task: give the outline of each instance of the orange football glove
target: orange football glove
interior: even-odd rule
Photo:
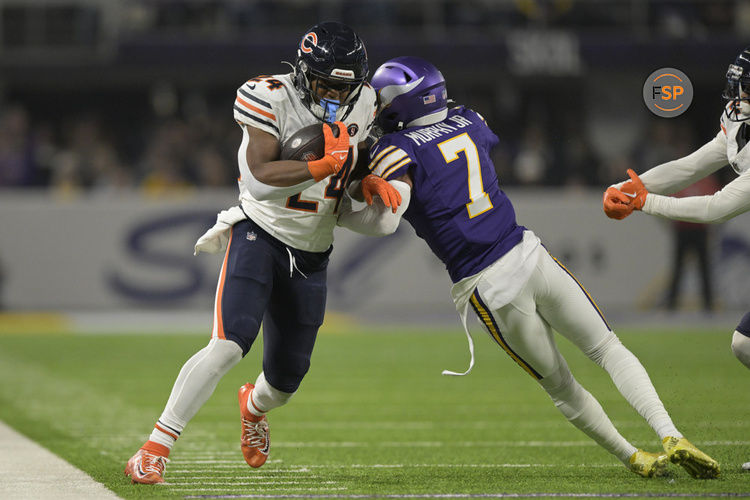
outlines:
[[[346,126],[341,122],[336,121],[332,125],[338,128],[338,134],[334,136],[332,126],[328,124],[323,124],[323,130],[325,141],[324,156],[320,159],[307,162],[308,168],[314,180],[319,182],[329,176],[338,172],[346,161],[349,153],[349,136]]]
[[[365,201],[368,205],[372,205],[373,201],[373,195],[379,196],[382,200],[385,206],[391,208],[394,214],[400,205],[402,200],[400,193],[390,183],[378,176],[371,173],[362,179],[361,184],[362,193]]]
[[[616,188],[614,187],[609,187],[605,192],[603,198],[603,210],[608,217],[614,219],[621,220],[630,215],[634,209],[631,198]]]
[[[631,180],[622,185],[621,191],[633,200],[631,201],[635,210],[641,210],[645,203],[648,192],[637,174],[632,169],[628,169],[627,172]]]

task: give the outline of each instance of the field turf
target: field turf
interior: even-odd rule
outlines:
[[[0,419],[86,472],[124,498],[270,497],[463,496],[670,496],[715,496],[750,495],[750,473],[741,472],[741,463],[750,461],[749,372],[731,356],[729,331],[630,330],[617,333],[641,359],[678,427],[687,437],[721,462],[721,478],[709,481],[695,480],[673,465],[671,478],[643,479],[633,474],[564,419],[536,383],[482,333],[477,332],[477,365],[469,377],[441,377],[441,369],[464,370],[469,359],[461,330],[375,329],[353,327],[344,332],[326,328],[319,336],[311,371],[289,404],[270,413],[272,453],[268,464],[255,471],[246,466],[239,450],[239,418],[236,395],[239,385],[254,380],[260,368],[260,341],[249,355],[222,380],[211,399],[188,426],[173,450],[164,486],[132,485],[122,472],[126,461],[145,440],[161,411],[181,364],[208,341],[202,335],[76,335],[70,334],[0,335]],[[575,375],[600,401],[622,434],[637,446],[654,451],[661,448],[655,434],[619,394],[606,374],[558,336],[558,341]]]

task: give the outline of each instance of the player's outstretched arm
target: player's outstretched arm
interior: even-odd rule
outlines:
[[[411,193],[411,180],[405,175],[395,180],[387,181],[377,176],[370,174],[364,178],[360,184],[352,186],[356,192],[361,193],[367,205],[355,211],[352,206],[352,193],[348,193],[343,199],[339,212],[338,225],[359,233],[371,236],[384,236],[395,232],[400,222],[401,217],[408,207]]]
[[[713,195],[678,198],[653,194],[649,194],[642,209],[644,213],[681,221],[701,223],[721,223],[750,210],[750,171],[742,174]]]
[[[718,170],[729,163],[726,154],[726,137],[723,131],[719,131],[713,139],[691,154],[656,166],[639,175],[648,192],[659,194],[673,194]],[[620,189],[627,181],[622,181],[611,186]]]

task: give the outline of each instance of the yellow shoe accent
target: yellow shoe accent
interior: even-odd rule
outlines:
[[[671,462],[681,466],[693,477],[699,479],[710,479],[717,478],[720,474],[720,468],[718,462],[698,449],[685,438],[665,437],[663,440],[663,446],[668,455]]]
[[[667,471],[667,466],[669,459],[666,454],[651,453],[639,449],[629,458],[629,464],[630,470],[646,478],[666,476]]]

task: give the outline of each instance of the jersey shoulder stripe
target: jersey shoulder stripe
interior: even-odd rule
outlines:
[[[257,123],[274,130],[278,135],[279,131],[277,126],[273,123],[255,116],[242,108],[235,104],[234,107],[235,112],[240,114],[249,119]],[[246,120],[237,120],[249,125],[254,125],[251,123]]]
[[[237,96],[235,104],[239,106],[250,112],[259,114],[274,121],[277,121],[275,115],[256,106],[251,104],[241,97]]]
[[[270,103],[243,89],[244,85],[238,89],[238,93],[244,97],[255,102],[256,103],[269,109],[274,109]]]
[[[382,151],[370,164],[369,169],[375,174],[382,177],[385,173],[404,160],[410,161],[410,159],[405,151],[395,146],[389,146]]]
[[[370,154],[375,156],[370,160],[369,169],[373,170],[379,161],[388,153],[394,150],[397,146],[391,145],[384,147],[381,151],[377,151],[377,143],[371,151]]]
[[[400,172],[404,166],[408,165],[412,161],[410,157],[406,156],[405,158],[389,168],[383,173],[381,177],[385,180],[387,180],[397,172]]]

